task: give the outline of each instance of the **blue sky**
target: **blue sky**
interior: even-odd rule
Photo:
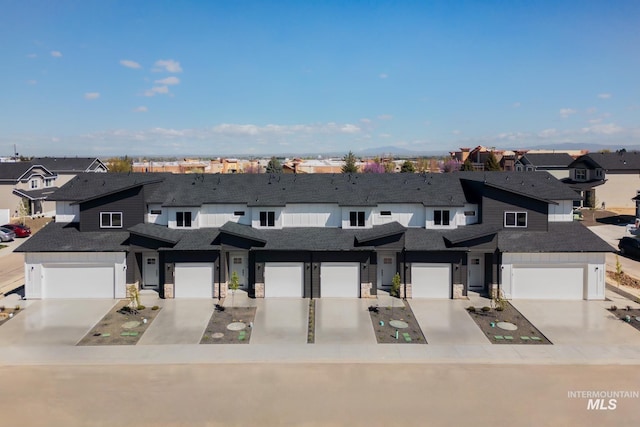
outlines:
[[[3,0],[0,11],[0,155],[11,155],[14,143],[25,155],[153,155],[162,156],[337,152],[389,146],[418,151],[445,151],[482,144],[507,149],[566,143],[601,143],[617,148],[640,143],[640,1],[486,1],[482,2],[376,1],[64,1]]]

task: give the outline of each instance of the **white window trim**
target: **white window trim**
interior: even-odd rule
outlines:
[[[123,216],[122,212],[100,212],[100,228],[104,229],[109,228],[123,228]],[[113,223],[113,216],[116,215],[120,215],[120,224],[121,225],[117,226],[112,225]],[[107,226],[103,225],[102,218],[103,220],[103,215],[109,215],[109,223],[112,224]]]
[[[442,208],[438,208],[440,209],[434,209],[433,212],[433,227],[436,228],[450,228],[453,224],[454,220],[455,212],[450,209]],[[437,224],[436,221],[436,213],[437,211],[444,212],[444,211],[448,211],[449,216],[448,220],[449,224],[443,224],[443,214],[441,214],[441,224]]]
[[[575,172],[575,180],[586,180],[587,178],[587,171],[588,170],[580,168],[582,169],[576,169]],[[578,174],[579,172],[584,175],[581,177],[579,177]]]
[[[37,179],[31,179],[29,185],[31,190],[32,189],[38,189],[39,187],[39,180]]]
[[[184,211],[180,210],[181,211],[176,211],[175,216],[175,227],[178,228],[183,228],[188,229],[193,228],[194,222],[194,217],[193,212],[188,210]],[[185,222],[185,217],[184,219],[186,213],[190,213],[190,225],[184,225],[186,221]],[[183,214],[183,225],[179,225],[178,222],[178,216],[179,212]]]
[[[504,214],[504,227],[507,228],[527,228],[528,224],[528,212],[516,211],[505,211]],[[514,219],[515,219],[514,225],[508,225],[507,222],[507,215],[509,214],[513,214],[515,215]],[[525,216],[525,224],[524,226],[518,225],[518,215],[520,214],[524,214]]]
[[[258,227],[261,228],[275,228],[277,225],[277,219],[276,212],[273,210],[263,210],[258,212]],[[269,226],[269,217],[271,213],[273,217],[273,224]],[[265,224],[263,225],[261,220],[261,216],[263,212],[265,215]]]

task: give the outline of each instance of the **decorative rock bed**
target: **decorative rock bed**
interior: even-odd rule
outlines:
[[[256,307],[224,307],[217,305],[208,323],[199,344],[249,344],[251,335],[256,311]]]
[[[369,307],[369,311],[378,344],[427,344],[427,341],[409,305],[403,300],[403,305],[395,307],[383,307],[373,306]]]
[[[483,332],[489,341],[494,344],[552,344],[546,337],[519,312],[510,304],[506,302],[502,311],[487,307],[480,308],[472,307],[467,308],[468,313]]]
[[[81,346],[90,345],[135,345],[156,317],[160,310],[160,307],[156,306],[149,308],[140,306],[136,311],[129,308],[130,301],[126,300],[119,303],[109,311],[77,345]]]

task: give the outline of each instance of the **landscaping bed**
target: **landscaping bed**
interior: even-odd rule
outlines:
[[[22,311],[22,309],[18,305],[13,308],[7,308],[4,306],[0,305],[0,326],[9,320]]]
[[[77,345],[81,346],[104,345],[135,345],[156,317],[160,310],[159,306],[148,307],[142,306],[138,306],[137,310],[130,310],[130,300],[124,300],[119,303],[97,323],[94,327]]]
[[[256,311],[256,307],[224,307],[217,305],[209,321],[199,344],[249,344],[251,335],[253,322],[255,318]]]
[[[370,306],[369,311],[378,344],[383,344],[391,343],[396,344],[428,344],[409,305],[404,300],[403,305],[395,307],[386,307]]]
[[[622,321],[632,326],[640,332],[640,309],[630,306],[622,307],[610,306],[609,311]]]
[[[509,302],[504,302],[502,311],[496,307],[475,307],[471,306],[466,309],[469,314],[488,339],[493,344],[530,344],[534,345],[545,344],[553,344],[519,312]],[[501,326],[506,328],[510,329],[502,329]]]
[[[315,299],[309,299],[308,321],[307,344],[311,344],[315,343],[315,309],[316,303]]]
[[[640,280],[634,278],[630,276],[623,272],[620,275],[620,285],[640,289]],[[607,271],[606,274],[608,279],[613,283],[617,285],[618,283],[618,278],[616,272],[612,271]]]

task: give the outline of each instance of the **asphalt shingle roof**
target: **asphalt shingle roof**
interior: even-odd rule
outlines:
[[[73,178],[47,199],[51,200],[79,202],[88,200],[114,193],[138,186],[160,181],[168,174],[102,173],[82,173]]]
[[[171,229],[165,226],[154,224],[144,223],[140,223],[128,229],[131,233],[141,236],[163,241],[174,244],[178,242],[183,236],[185,232],[184,230]]]
[[[592,153],[584,155],[575,160],[575,165],[578,165],[583,162],[588,162],[590,160],[605,170],[623,170],[636,171],[640,170],[640,152],[626,152],[624,153]]]
[[[77,229],[77,224],[58,223],[52,222],[36,233],[18,247],[14,252],[117,252],[126,251],[128,247],[126,243],[130,234],[126,231],[82,232]]]
[[[22,190],[14,189],[13,192],[17,193],[26,197],[32,200],[39,200],[46,199],[59,189],[56,187],[49,187],[44,189],[32,190]]]
[[[580,196],[547,172],[541,171],[534,173],[512,172],[459,172],[453,175],[459,175],[464,179],[477,182],[482,182],[487,185],[514,193],[541,200],[551,201],[560,200],[579,200]]]
[[[359,244],[370,241],[384,238],[390,236],[402,233],[407,229],[399,223],[395,221],[390,223],[378,226],[375,226],[372,228],[364,230],[357,230],[355,234],[355,238]]]
[[[578,222],[552,222],[548,224],[548,231],[544,231],[510,230],[500,231],[498,238],[498,246],[501,251],[508,252],[611,252],[615,250],[607,243],[592,232],[587,228]]]
[[[100,161],[95,157],[43,157],[39,158],[32,158],[31,163],[35,165],[41,165],[54,172],[74,172],[78,173],[87,171],[95,161]]]
[[[521,157],[521,163],[526,164],[530,164],[537,167],[553,167],[557,168],[562,167],[567,168],[575,159],[566,153],[527,153]]]

